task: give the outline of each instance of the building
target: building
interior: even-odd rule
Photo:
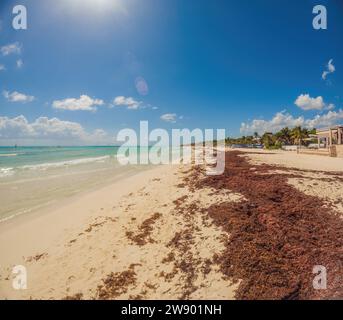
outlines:
[[[323,129],[319,129],[316,131],[316,135],[318,140],[318,148],[319,150],[325,148],[328,150],[328,155],[332,156],[333,157],[343,157],[343,125],[339,125],[334,127]]]
[[[343,145],[343,126],[337,126],[332,128],[324,129],[318,129],[316,133],[318,139],[318,143],[319,145],[324,144],[326,148],[332,145]]]

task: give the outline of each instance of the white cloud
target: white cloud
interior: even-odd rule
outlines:
[[[3,91],[3,95],[8,101],[13,102],[17,102],[24,103],[31,102],[35,99],[34,96],[27,95],[19,92],[15,91],[11,93],[8,91]]]
[[[167,122],[174,123],[176,122],[177,115],[174,113],[166,113],[168,114],[164,114],[159,118],[162,120]]]
[[[86,95],[81,95],[80,98],[69,98],[62,100],[54,100],[52,104],[53,108],[57,109],[75,111],[81,110],[84,111],[96,111],[98,106],[104,105],[104,101],[100,99],[93,99],[90,97]]]
[[[16,43],[9,44],[1,47],[0,50],[1,54],[4,56],[6,56],[12,54],[20,54],[21,52],[21,46],[18,42],[14,42]]]
[[[298,117],[294,117],[285,111],[279,112],[270,120],[266,120],[256,119],[248,123],[242,123],[240,130],[242,134],[252,134],[255,132],[262,134],[266,132],[276,132],[280,130],[285,127],[289,127],[302,126],[308,128],[318,128],[331,126],[343,121],[343,110],[339,109],[341,110],[335,111],[328,111],[328,113],[321,115],[317,115],[311,119],[306,119],[302,116]]]
[[[23,60],[22,59],[18,59],[16,62],[16,65],[19,70],[23,65]]]
[[[117,96],[113,101],[114,105],[119,106],[125,106],[129,109],[135,110],[139,108],[140,107],[142,103],[141,101],[137,101],[131,97],[119,96]]]
[[[322,110],[325,106],[325,104],[323,98],[320,96],[316,97],[318,98],[313,98],[308,95],[310,94],[301,94],[295,101],[294,103],[300,108],[304,110]]]
[[[0,71],[2,71],[6,70],[5,66],[2,64],[0,64]]]
[[[322,75],[322,79],[325,80],[327,79],[327,77],[330,73],[334,73],[335,71],[336,70],[334,65],[333,64],[333,59],[330,59],[327,65],[326,64],[326,69],[327,70],[323,71]]]
[[[335,66],[333,64],[333,59],[330,59],[328,63],[328,68],[329,72],[333,73],[335,70]]]
[[[331,110],[335,108],[335,105],[331,103],[325,106],[327,107],[325,109],[327,110]]]
[[[0,117],[0,140],[2,143],[6,141],[11,141],[20,139],[23,144],[33,141],[37,144],[46,142],[49,143],[59,143],[64,145],[77,144],[97,144],[113,142],[110,136],[102,129],[97,129],[92,132],[87,132],[79,123],[61,120],[57,118],[40,117],[31,123],[22,115],[14,118]]]
[[[336,112],[337,111],[329,111],[328,113],[321,115],[316,115],[313,119],[309,119],[305,121],[305,126],[311,128],[315,128],[328,127],[336,124],[340,124],[343,120],[343,110],[341,109]]]
[[[262,134],[265,132],[274,132],[278,131],[284,127],[288,126],[289,127],[293,127],[303,125],[304,121],[303,117],[294,118],[293,116],[283,111],[279,112],[270,120],[254,119],[250,124],[242,123],[240,129],[241,133],[247,134],[251,134],[255,132]]]
[[[324,71],[322,74],[322,79],[325,80],[326,80],[327,76],[329,73],[328,71]]]

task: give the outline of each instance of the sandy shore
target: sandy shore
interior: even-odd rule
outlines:
[[[252,279],[256,274],[227,271],[223,264],[223,255],[228,253],[228,245],[236,231],[227,228],[227,222],[212,212],[217,204],[225,204],[230,211],[232,206],[241,205],[250,194],[240,187],[236,189],[234,185],[225,186],[220,180],[208,180],[199,168],[167,165],[145,171],[101,189],[88,193],[58,207],[47,209],[0,224],[0,299],[67,299],[232,299],[253,296],[253,290],[244,290],[248,276]],[[299,194],[305,203],[311,197],[318,199],[320,206],[330,206],[337,215],[343,214],[342,199],[343,182],[340,174],[343,170],[343,160],[310,155],[299,155],[289,152],[255,152],[250,154],[238,155],[246,160],[250,172],[267,165],[276,167],[265,169],[271,172],[270,178],[287,175],[282,185]],[[12,268],[15,264],[27,267],[27,290],[13,290],[12,285]],[[231,261],[237,269],[248,261],[240,259]],[[264,296],[268,298],[269,290]]]
[[[125,299],[142,297],[152,299],[176,299],[182,296],[185,290],[185,273],[181,272],[167,280],[162,274],[171,274],[174,270],[173,262],[166,262],[174,250],[168,245],[177,232],[185,231],[188,222],[176,212],[174,201],[187,194],[187,189],[178,187],[182,180],[184,168],[170,165],[158,167],[136,175],[107,187],[85,195],[51,211],[45,210],[29,216],[23,216],[0,225],[1,278],[0,283],[0,298],[60,299],[82,293],[83,298],[97,298],[99,285],[112,273],[118,275],[134,269],[136,281],[134,285],[125,289],[125,284],[121,285],[122,289],[111,298]],[[194,258],[201,259],[205,265],[215,252],[219,252],[222,246],[221,239],[225,234],[216,228],[204,226],[200,216],[192,223],[198,228],[194,245]],[[213,271],[211,276],[204,275],[198,279],[200,289],[193,293],[192,298],[203,298],[232,299],[234,294],[230,282],[222,281],[222,275]],[[27,268],[28,278],[28,289],[23,291],[13,290],[11,270],[13,265],[23,265]],[[192,195],[195,200],[207,205],[225,196],[225,194],[210,198],[210,191]],[[182,256],[182,252],[173,253]]]

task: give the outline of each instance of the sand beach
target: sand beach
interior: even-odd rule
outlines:
[[[84,193],[28,214],[0,223],[0,299],[259,299],[322,299],[343,297],[340,275],[342,274],[343,215],[343,159],[319,157],[280,151],[226,150],[226,170],[221,176],[205,176],[203,167],[193,165],[163,165],[154,167],[119,180],[109,185]],[[313,265],[325,265],[331,278],[327,290],[313,290]],[[14,277],[12,270],[14,265],[23,265],[27,270],[27,290],[14,290],[12,284]]]

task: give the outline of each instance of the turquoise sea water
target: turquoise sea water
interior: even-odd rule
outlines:
[[[129,155],[120,154],[120,147],[112,146],[105,147],[97,146],[88,146],[86,147],[0,147],[0,222],[19,215],[37,210],[50,204],[59,203],[63,199],[71,197],[79,193],[91,190],[117,181],[121,179],[152,167],[152,164],[147,164],[142,160],[141,164],[131,163],[123,166],[118,160]],[[160,148],[148,147],[130,147],[130,155],[140,163],[140,159],[146,159],[150,151],[156,151]],[[173,149],[165,148],[163,152],[171,158],[181,150],[177,148]]]
[[[150,165],[121,165],[118,161],[118,147],[113,146],[107,147],[89,146],[91,147],[0,147],[0,222],[24,213],[30,212],[81,192],[91,190],[97,187],[112,183],[126,176],[148,169]],[[149,148],[133,148],[133,152],[142,153],[147,152]]]
[[[64,166],[76,164],[89,161],[89,162],[96,161],[110,157],[115,157],[118,149],[118,147],[0,147],[0,176],[12,175],[16,173],[16,171],[33,169],[38,168],[47,168],[50,166]]]

